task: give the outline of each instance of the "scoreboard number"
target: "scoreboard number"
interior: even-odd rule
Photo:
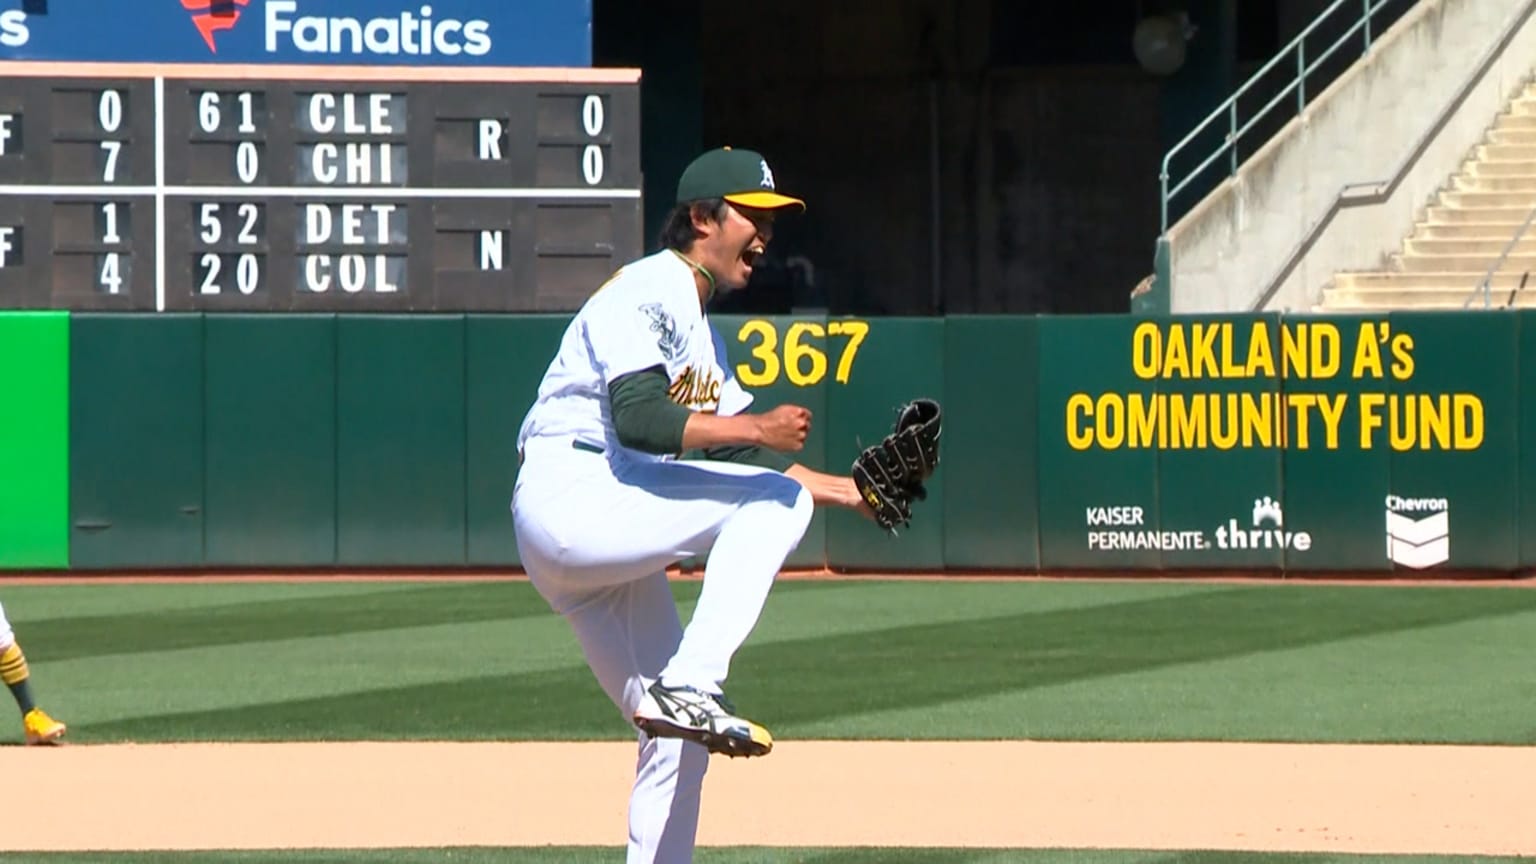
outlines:
[[[638,69],[389,66],[91,63],[2,60],[6,99],[0,118],[0,158],[17,154],[0,185],[0,308],[110,309],[140,311],[573,311],[619,266],[643,254]]]
[[[234,205],[217,202],[203,202],[197,206],[198,214],[199,238],[204,244],[217,245],[229,234],[239,246],[258,244],[261,234],[259,227],[262,211],[260,205],[252,202],[244,202]],[[226,233],[225,222],[232,221],[233,230]]]
[[[121,128],[123,117],[123,99],[120,91],[108,89],[101,92],[98,104],[98,120],[101,130],[108,134],[117,133]],[[118,140],[107,139],[100,142],[100,147],[104,153],[102,168],[102,180],[106,183],[115,183],[117,179],[117,168],[123,142]]]
[[[231,255],[208,252],[201,255],[197,267],[199,290],[200,295],[221,295],[232,279],[233,287],[239,294],[247,296],[255,294],[263,282],[260,258],[256,254],[246,253]]]
[[[99,285],[104,292],[112,295],[121,294],[124,277],[122,272],[121,253],[111,252],[102,256],[100,260],[99,277]]]
[[[602,133],[605,118],[602,98],[594,94],[588,94],[583,101],[582,110],[582,120],[583,128],[588,137],[597,137]],[[604,164],[602,149],[596,144],[588,144],[584,149],[582,159],[583,176],[588,185],[597,185],[602,181]]]
[[[219,133],[223,122],[223,111],[221,104],[224,94],[214,91],[204,91],[198,98],[198,112],[199,126],[204,133],[211,135]],[[251,91],[243,91],[233,94],[237,118],[235,131],[240,134],[253,134],[257,131],[255,123],[255,97]]]
[[[104,201],[94,208],[97,226],[96,236],[103,247],[111,247],[123,245],[129,205],[125,202],[115,201]],[[97,268],[98,278],[97,283],[99,290],[109,295],[122,295],[125,278],[124,252],[109,249],[101,254]]]
[[[100,234],[103,244],[117,244],[122,240],[118,225],[119,219],[119,202],[107,202],[100,205],[103,226]]]
[[[99,100],[99,107],[98,116],[101,128],[104,132],[113,133],[120,130],[123,116],[123,104],[122,95],[118,90],[103,90]]]

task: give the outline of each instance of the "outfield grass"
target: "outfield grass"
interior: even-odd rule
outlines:
[[[733,664],[729,692],[740,707],[785,738],[1029,738],[1069,740],[1243,740],[1531,743],[1536,737],[1529,699],[1536,690],[1536,591],[1523,588],[1047,582],[784,582],[776,587],[758,628]],[[567,627],[525,583],[377,583],[7,586],[0,582],[6,608],[33,666],[35,691],[45,707],[70,723],[73,741],[404,739],[629,739],[633,733],[601,695]],[[691,582],[674,586],[686,618],[699,587]],[[19,741],[18,725],[0,727],[0,741]]]
[[[1057,864],[1300,864],[1498,864],[1526,859],[1494,857],[1362,856],[1338,854],[1305,854],[1086,850],[836,849],[774,849],[747,847],[697,850],[695,864]],[[161,853],[21,853],[13,860],[49,864],[268,864],[439,864],[601,864],[622,862],[624,850],[593,847],[535,849],[464,849],[288,851]]]

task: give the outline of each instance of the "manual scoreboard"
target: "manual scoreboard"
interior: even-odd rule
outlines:
[[[619,266],[643,253],[638,71],[593,68],[296,66],[274,65],[0,62],[0,308],[123,310],[367,311],[572,310]]]

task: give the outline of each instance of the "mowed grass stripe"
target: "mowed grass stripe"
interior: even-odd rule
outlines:
[[[247,734],[254,719],[220,734],[226,724],[208,721],[208,712],[324,698],[329,704],[372,691],[442,685],[466,679],[474,691],[487,676],[567,670],[576,690],[590,689],[581,654],[565,622],[553,614],[436,624],[445,614],[429,611],[393,628],[293,637],[284,634],[312,632],[342,598],[322,594],[300,627],[264,616],[284,617],[292,597],[277,604],[264,599],[244,609],[233,603],[219,608],[215,617],[241,616],[238,633],[265,635],[265,641],[234,641],[236,633],[216,633],[225,645],[184,632],[172,641],[187,646],[150,652],[145,645],[167,640],[158,634],[138,641],[119,654],[47,661],[48,693],[62,694],[52,706],[101,732],[105,723],[143,718],[156,722],[176,715],[222,740]],[[827,619],[837,620],[844,633],[921,621],[961,621],[1002,608],[1063,608],[1095,603],[1091,595],[1046,587],[1026,594],[1004,584],[979,585],[947,596],[954,602],[936,607],[932,592],[882,592],[880,603],[870,604],[870,591],[860,583],[782,583],[753,639],[760,644],[825,632]],[[85,632],[75,654],[94,654],[90,641],[153,619],[153,627],[187,625],[137,613],[106,627],[97,619],[79,623]],[[292,730],[288,715],[296,711],[331,717],[344,712],[309,704],[276,708],[272,729]],[[685,619],[699,588],[695,582],[674,586]],[[1137,592],[1154,596],[1207,589],[1148,585]],[[450,586],[419,586],[414,593],[391,600],[415,601]],[[605,711],[585,736],[614,732]],[[349,599],[355,605],[375,604],[375,597],[358,595]],[[183,591],[201,595],[207,587],[231,588],[188,584]],[[481,587],[494,598],[510,586]],[[422,697],[403,691],[398,698],[413,704]],[[353,610],[344,610],[336,619],[357,620]],[[530,587],[517,583],[512,589],[531,597]],[[449,700],[443,710],[453,711],[459,700]],[[457,590],[449,599],[463,603]],[[486,609],[501,601],[487,598]],[[33,649],[34,658],[51,656]]]
[[[13,618],[13,625],[25,640],[29,654],[52,660],[152,652],[388,630],[441,623],[515,619],[548,614],[548,606],[524,584],[508,583],[457,583],[400,590],[391,589],[336,595],[226,602],[222,605],[55,618],[32,621]]]
[[[106,576],[97,579],[59,584],[34,583],[22,584],[9,583],[0,574],[0,588],[9,616],[14,620],[34,623],[54,619],[193,609],[278,600],[310,600],[422,589],[433,584],[415,580],[383,581],[254,581],[204,582],[192,577],[182,581],[138,582]]]
[[[458,622],[554,616],[533,588],[524,581],[482,583],[257,583],[115,584],[55,586],[15,586],[4,588],[11,620],[23,630],[34,654],[55,660],[333,635]],[[1100,595],[1046,583],[878,583],[786,580],[776,585],[757,635],[760,639],[825,635],[829,623],[851,631],[908,623],[959,620],[996,614],[999,610],[1036,611],[1118,602],[1125,596],[1169,597],[1214,590],[1206,586],[1155,584],[1119,586],[1113,594]],[[697,581],[680,581],[673,584],[674,595],[686,615],[701,588]],[[870,585],[884,585],[880,603],[868,603]]]
[[[544,608],[531,587],[523,583],[490,585],[418,584],[408,592],[393,583],[380,592],[329,593],[335,586],[316,582],[313,604],[294,597],[268,598],[269,584],[212,585],[189,583],[168,594],[163,587],[103,584],[82,595],[82,586],[20,588],[29,610],[55,616],[21,624],[34,661],[45,663],[50,692],[65,694],[55,707],[97,721],[234,707],[502,674],[585,667],[567,624]],[[933,591],[883,592],[881,603],[869,604],[869,591],[862,583],[782,582],[753,638],[758,644],[824,633],[830,619],[845,633],[914,622],[959,621],[1005,608],[1081,606],[1095,601],[1090,595],[1046,587],[1026,594],[1002,584],[979,585],[946,596],[952,603],[935,605]],[[64,607],[89,606],[93,592],[132,597],[135,587],[155,593],[183,614],[159,614],[139,608],[127,615],[63,617]],[[700,587],[695,582],[674,586],[685,620]],[[227,601],[193,611],[179,608],[185,595]],[[1160,596],[1199,588],[1148,585],[1141,590]],[[254,603],[231,603],[237,593],[255,596]],[[206,669],[222,667],[227,673],[209,677]],[[172,686],[196,680],[197,687]]]
[[[268,634],[274,641],[240,643],[117,658],[98,658],[58,664],[51,691],[68,694],[54,705],[72,721],[74,741],[95,742],[160,740],[531,739],[601,740],[628,737],[631,733],[597,688],[564,621],[551,614],[512,621],[508,630],[497,629],[500,622],[421,626],[309,638],[310,645],[276,640],[276,634],[313,631],[313,627],[261,621],[262,616],[287,614],[287,602],[257,604],[243,616],[245,630]],[[941,619],[964,625],[970,616],[1008,608],[1079,609],[1110,598],[1051,585],[969,584],[964,591],[945,591],[958,586],[893,584],[878,592],[865,583],[789,582],[781,584],[753,639],[761,645],[808,632],[823,632],[833,620],[845,635],[886,624]],[[1209,586],[1146,585],[1118,592],[1158,599],[1209,590]],[[444,594],[458,604],[462,591],[431,587],[390,601],[428,599]],[[699,589],[697,582],[674,585],[685,618]],[[324,620],[340,598],[325,598],[318,609],[305,610],[307,621]],[[446,617],[441,612],[406,616],[412,623]],[[528,585],[509,586],[537,599]],[[373,597],[349,598],[358,605],[372,604]],[[355,609],[334,616],[357,621]]]
[[[1518,663],[1519,646],[1536,637],[1536,612],[1357,637],[1284,650],[1150,668],[976,696],[962,701],[896,707],[851,718],[830,717],[795,726],[796,734],[808,738],[846,738],[871,729],[896,730],[911,738],[951,738],[957,729],[974,738],[1078,740],[1144,740],[1371,741],[1526,744],[1536,742],[1536,723],[1525,704],[1536,689],[1536,666]]]
[[[742,705],[771,706],[778,724],[789,729],[876,712],[930,708],[1004,693],[1033,691],[1074,682],[1103,681],[1107,708],[1114,709],[1119,696],[1105,679],[1185,666],[1207,668],[1210,664],[1388,635],[1412,645],[1435,627],[1520,616],[1521,625],[1505,632],[1512,639],[1500,668],[1480,670],[1480,680],[1529,680],[1533,672],[1526,661],[1536,628],[1536,591],[1521,589],[1444,589],[1324,586],[1246,586],[1179,596],[1138,599],[1079,608],[1002,615],[954,624],[922,624],[775,644],[748,644],[733,666],[733,697]],[[1316,661],[1292,664],[1284,679],[1264,678],[1271,690],[1287,681],[1295,688],[1340,688],[1339,699],[1347,701],[1354,672],[1348,651],[1335,651],[1321,669]],[[1350,716],[1332,717],[1308,730],[1325,740],[1371,738],[1359,728],[1359,712],[1371,706],[1351,706]],[[1250,678],[1248,664],[1233,664],[1225,676],[1211,678],[1205,691],[1217,703]],[[1083,586],[1083,590],[1114,596],[1114,586]],[[1418,698],[1444,700],[1446,691],[1420,693]],[[1055,732],[1078,718],[1062,718],[1069,723],[1042,722]],[[971,737],[963,726],[947,737]]]
[[[105,722],[174,713],[232,709],[427,684],[540,669],[575,669],[582,661],[564,622],[552,616],[530,619],[443,624],[393,630],[81,659],[48,664],[36,683],[52,707],[95,726]]]
[[[785,679],[777,672],[797,661],[815,669],[817,657],[782,657],[774,646],[749,647],[737,664],[737,702],[791,712],[814,707],[816,698],[790,699],[791,690],[838,686],[827,674],[846,674],[843,697],[871,706],[863,713],[801,718],[772,726],[805,738],[1035,738],[1059,740],[1170,740],[1373,741],[1528,744],[1536,741],[1527,695],[1536,691],[1536,666],[1523,661],[1536,634],[1536,613],[1522,608],[1528,589],[1499,590],[1493,597],[1469,597],[1485,589],[1349,588],[1255,588],[1263,594],[1193,598],[1167,613],[1188,618],[1165,627],[1157,623],[1154,606],[1127,607],[1136,636],[1094,629],[1114,622],[1058,620],[1055,628],[1002,627],[957,635],[942,660],[908,656],[903,646],[927,644],[924,638],[894,639],[882,655],[873,644],[827,647],[835,668]],[[1242,596],[1256,601],[1250,611],[1233,607]],[[1315,622],[1307,611],[1314,602],[1325,610]],[[1286,591],[1325,592],[1292,599]]]
[[[831,849],[742,847],[738,848],[701,848],[695,853],[695,864],[1057,864],[1299,864],[1505,864],[1529,859],[1507,857],[1463,856],[1398,856],[1303,853],[1254,853],[1219,851],[1042,850],[958,849]],[[44,864],[269,864],[489,864],[622,864],[624,850],[606,847],[493,848],[353,850],[286,850],[126,853],[16,853],[6,859]]]
[[[1536,592],[1527,590],[1306,586],[1184,587],[1091,583],[785,583],[732,670],[730,692],[742,708],[784,737],[939,738],[997,737],[1146,739],[1215,738],[1308,740],[1452,740],[1524,743],[1534,734],[1524,699],[1536,674],[1524,659],[1536,635]],[[381,620],[393,620],[402,637],[397,651],[340,650],[334,637],[309,637],[271,652],[275,662],[232,670],[221,651],[188,651],[175,659],[181,669],[134,698],[133,656],[60,664],[70,689],[58,704],[78,740],[585,739],[631,737],[581,661],[573,638],[525,584],[503,584],[508,596],[485,603],[460,585],[424,588],[416,599],[442,598],[438,611],[422,614],[373,597],[332,611],[353,626],[335,636],[389,645]],[[438,679],[399,686],[358,687],[404,664],[419,624],[470,609],[461,655],[455,656],[452,623],[436,625],[430,657],[412,676],[442,672]],[[233,703],[191,709],[154,691],[221,681]],[[535,638],[541,668],[486,673]],[[239,619],[254,640],[268,616],[284,616],[284,603],[260,603],[256,618]],[[46,704],[53,704],[46,655],[28,643]],[[312,634],[324,616],[310,608],[294,630]],[[309,675],[304,691],[326,695],[295,698],[287,679]],[[1375,667],[1357,666],[1361,641],[1374,645]],[[497,602],[513,626],[484,626]],[[1436,708],[1461,705],[1463,721],[1447,724]],[[103,650],[87,628],[80,629],[84,655]],[[1252,725],[1266,706],[1279,718],[1256,732]],[[675,586],[685,606],[697,592],[697,582]],[[139,626],[162,626],[153,616],[135,614]],[[1305,717],[1273,708],[1306,705]],[[138,712],[121,710],[123,699],[137,699]],[[123,623],[112,639],[132,638]]]

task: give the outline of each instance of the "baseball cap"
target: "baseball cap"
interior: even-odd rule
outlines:
[[[721,198],[740,205],[764,209],[794,207],[804,211],[805,203],[800,199],[781,194],[776,191],[773,173],[762,155],[752,150],[731,148],[727,146],[707,151],[692,161],[682,173],[677,186],[677,203],[706,199]]]

